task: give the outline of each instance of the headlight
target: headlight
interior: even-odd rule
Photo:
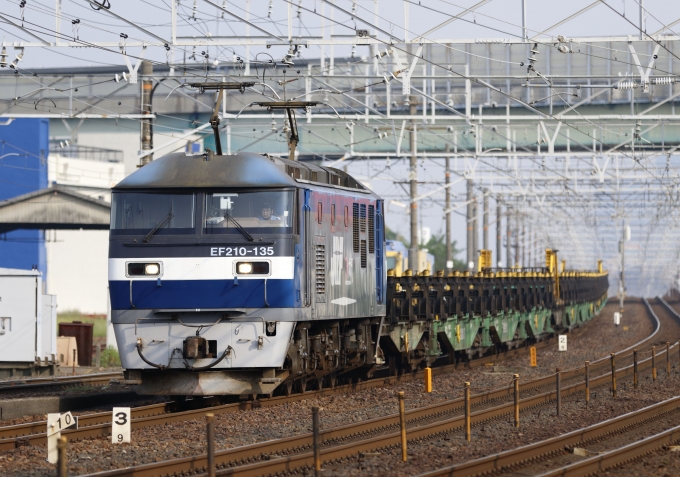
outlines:
[[[127,263],[127,276],[160,276],[161,269],[160,267],[160,263]]]
[[[250,262],[236,262],[235,270],[237,275],[270,275],[270,263],[267,261],[252,261]]]
[[[157,275],[160,273],[160,269],[159,264],[155,263],[145,264],[145,274],[148,275]]]
[[[252,264],[247,262],[240,262],[239,264],[238,262],[238,266],[237,270],[239,274],[248,274],[252,273],[252,268],[253,270]]]

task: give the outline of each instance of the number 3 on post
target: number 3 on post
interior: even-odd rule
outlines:
[[[111,442],[114,444],[127,443],[131,443],[131,414],[129,406],[125,408],[121,407],[114,407],[112,411],[112,438]]]

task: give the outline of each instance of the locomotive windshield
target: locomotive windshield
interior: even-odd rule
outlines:
[[[163,228],[156,232],[160,234],[167,233],[179,234],[193,233],[195,225],[195,194],[148,193],[134,192],[114,193],[112,198],[111,229],[113,233],[138,234],[145,234],[159,225]]]
[[[252,233],[292,233],[294,195],[293,191],[262,191],[260,192],[219,192],[207,193],[205,199],[205,233],[238,233],[238,226]]]

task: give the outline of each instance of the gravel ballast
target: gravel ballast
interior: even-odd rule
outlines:
[[[357,393],[309,399],[279,406],[216,416],[216,437],[218,450],[311,432],[311,406],[320,407],[322,429],[396,413],[397,409],[395,393],[405,391],[407,410],[460,397],[464,381],[471,381],[473,394],[509,385],[512,379],[512,372],[492,372],[490,365],[435,376],[433,393],[424,393],[422,382],[413,382],[362,391]],[[618,400],[610,402],[605,389],[595,391],[591,408],[585,414],[579,398],[563,398],[563,419],[554,420],[554,409],[542,408],[522,415],[523,427],[517,432],[510,423],[498,421],[473,430],[473,444],[458,443],[455,433],[448,440],[440,439],[413,445],[413,460],[400,467],[392,467],[390,453],[399,454],[397,449],[375,457],[365,458],[362,465],[368,466],[363,474],[376,472],[383,475],[414,475],[427,469],[488,454],[492,448],[496,451],[527,443],[527,439],[537,440],[581,427],[661,400],[667,390],[662,371],[660,380],[654,384],[643,382],[642,391],[629,392],[624,381]],[[75,475],[205,453],[205,421],[198,419],[173,424],[133,430],[132,444],[112,445],[108,438],[92,439],[69,443],[69,474]],[[618,304],[610,303],[603,312],[575,334],[569,334],[568,352],[559,352],[555,341],[547,348],[539,350],[537,368],[530,369],[528,353],[521,357],[499,360],[493,365],[511,368],[518,372],[522,381],[553,373],[556,368],[566,369],[583,365],[584,361],[607,357],[611,351],[623,349],[647,337],[653,329],[642,304],[629,305],[619,328],[613,325],[613,313],[618,310]],[[54,475],[54,466],[46,463],[46,449],[28,446],[0,454],[0,474],[10,476],[33,476]],[[338,466],[336,475],[353,475],[357,462],[345,468]],[[680,385],[673,377],[668,383],[679,389]],[[324,475],[333,475],[335,467],[330,467]],[[34,420],[42,420],[45,416],[36,416]]]

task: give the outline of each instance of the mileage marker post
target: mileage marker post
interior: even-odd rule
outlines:
[[[47,437],[47,448],[48,452],[47,461],[55,465],[58,461],[58,443],[61,436],[61,431],[74,426],[78,429],[78,420],[69,412],[63,414],[59,413],[49,413],[47,416],[47,429],[46,433]]]
[[[131,409],[128,407],[114,407],[112,410],[112,427],[111,442],[114,444],[131,443]]]

